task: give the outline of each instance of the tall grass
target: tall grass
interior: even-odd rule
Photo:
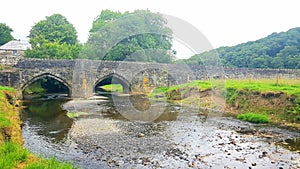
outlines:
[[[18,168],[17,166],[21,163],[26,163],[25,167],[23,168],[28,169],[72,169],[76,167],[73,164],[65,162],[61,162],[56,159],[55,157],[48,159],[40,159],[33,161],[28,161],[28,157],[30,154],[28,151],[19,144],[11,142],[5,142],[1,144],[0,145],[0,168],[3,169],[9,169]]]
[[[70,163],[64,163],[59,161],[55,158],[54,157],[46,160],[40,160],[30,164],[25,167],[25,169],[71,169],[76,168]]]
[[[278,92],[283,92],[292,95],[300,96],[300,80],[294,79],[242,79],[238,80],[226,80],[226,88],[245,89],[247,89],[253,91],[267,92],[271,91]]]
[[[16,168],[16,167],[19,163],[24,162],[27,160],[29,152],[20,145],[12,142],[5,142],[0,145],[0,168],[3,169],[9,169]]]

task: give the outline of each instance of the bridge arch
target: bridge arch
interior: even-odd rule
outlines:
[[[127,93],[131,91],[130,86],[130,84],[127,79],[126,79],[122,76],[118,74],[114,73],[111,73],[98,79],[94,85],[94,94],[97,86],[101,86],[111,84],[121,84],[123,88],[123,93]]]
[[[64,85],[66,88],[67,86],[68,92],[68,96],[71,96],[72,90],[71,85],[69,84],[63,79],[62,78],[50,73],[44,73],[40,74],[32,78],[26,82],[22,85],[21,84],[21,89],[20,87],[22,94],[23,92],[27,87],[33,83],[46,77],[48,77],[52,78],[57,81]]]

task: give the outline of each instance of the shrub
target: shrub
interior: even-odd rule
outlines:
[[[246,114],[241,114],[236,117],[241,120],[250,122],[255,123],[268,123],[269,121],[268,117],[264,115],[260,114],[250,113],[244,113]]]

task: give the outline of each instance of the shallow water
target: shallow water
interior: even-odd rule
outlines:
[[[204,113],[196,109],[163,102],[157,102],[143,98],[131,98],[126,96],[115,98],[96,97],[91,100],[69,100],[65,99],[35,100],[26,101],[22,116],[23,124],[23,136],[25,140],[25,146],[31,151],[47,157],[56,156],[62,160],[72,161],[77,165],[83,168],[168,168],[282,168],[300,168],[299,139],[299,133],[273,127],[255,125],[226,117],[216,117],[207,119]],[[67,112],[87,112],[73,119],[66,116]]]

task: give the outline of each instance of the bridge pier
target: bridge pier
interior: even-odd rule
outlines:
[[[82,71],[80,72],[73,72],[73,82],[71,90],[71,96],[69,97],[76,98],[88,98],[94,96],[94,82],[93,78],[89,75],[88,76],[87,72]]]

